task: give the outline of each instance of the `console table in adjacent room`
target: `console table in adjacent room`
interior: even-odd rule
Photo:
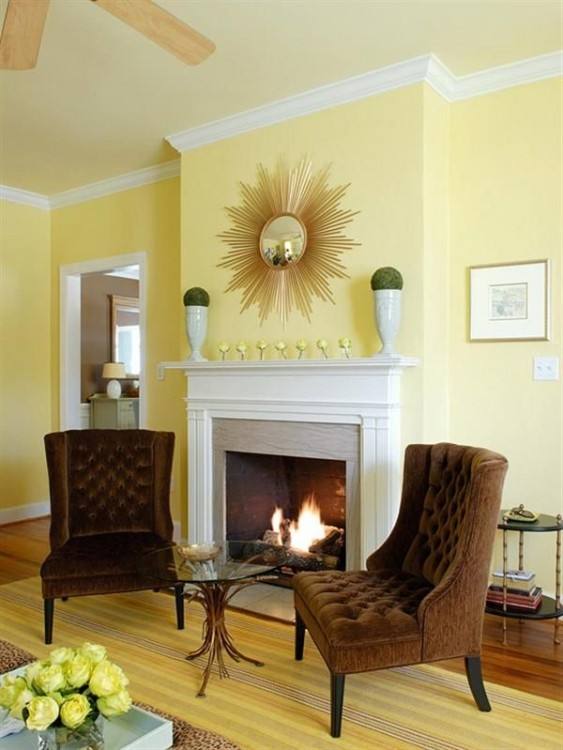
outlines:
[[[90,427],[93,429],[137,429],[139,426],[139,398],[122,397],[115,399],[109,398],[104,394],[96,394],[90,398],[91,409],[90,418]]]
[[[555,619],[554,632],[554,643],[560,644],[558,636],[559,618],[563,616],[563,607],[561,601],[561,532],[563,528],[563,517],[540,514],[534,522],[526,522],[510,520],[506,515],[508,511],[501,510],[499,521],[497,528],[503,531],[503,573],[508,572],[508,550],[507,535],[509,531],[515,531],[519,533],[519,559],[518,570],[524,570],[524,534],[529,532],[533,533],[556,532],[555,569],[555,598],[548,596],[544,594],[539,608],[534,612],[515,611],[508,609],[506,602],[507,589],[506,576],[504,580],[504,605],[486,604],[486,613],[503,616],[503,645],[507,645],[507,618],[512,618],[520,620],[533,619],[531,620]]]

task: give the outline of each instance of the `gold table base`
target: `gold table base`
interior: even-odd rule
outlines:
[[[225,623],[225,610],[228,603],[240,590],[258,582],[258,578],[242,581],[212,581],[194,582],[190,584],[199,589],[187,597],[188,602],[195,601],[201,604],[207,616],[203,626],[203,642],[201,646],[187,655],[185,659],[192,660],[207,654],[208,656],[201,686],[197,694],[198,697],[204,697],[206,688],[211,674],[213,663],[217,663],[220,678],[229,678],[229,673],[224,662],[224,653],[237,662],[243,660],[258,666],[264,666],[263,662],[248,657],[241,653],[236,647]]]

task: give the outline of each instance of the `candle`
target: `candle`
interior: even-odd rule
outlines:
[[[256,346],[259,352],[259,359],[262,361],[264,357],[264,352],[265,350],[268,346],[267,342],[263,340],[259,340],[256,344]]]
[[[307,347],[307,342],[303,339],[299,339],[296,343],[296,348],[298,351],[298,359],[302,359],[303,354]]]
[[[287,344],[283,341],[279,340],[281,341],[276,342],[275,347],[275,348],[279,353],[281,358],[286,359],[287,359],[286,348],[287,350]]]
[[[318,339],[316,343],[317,346],[321,351],[325,359],[328,359],[327,350],[328,346],[328,342],[324,339]]]
[[[351,340],[347,337],[343,337],[339,339],[338,343],[340,348],[343,349],[346,358],[350,358],[351,342]]]
[[[226,355],[230,350],[230,345],[226,342],[222,342],[218,345],[218,349],[221,354],[221,360],[225,362]]]

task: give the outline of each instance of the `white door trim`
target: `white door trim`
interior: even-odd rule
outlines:
[[[147,301],[147,252],[137,252],[95,259],[60,266],[59,272],[60,286],[60,324],[59,328],[60,342],[60,403],[59,410],[60,430],[80,429],[80,362],[80,282],[82,274],[109,271],[119,267],[130,265],[139,265],[140,332],[141,340],[141,357],[139,426],[144,429],[147,418],[146,365]]]

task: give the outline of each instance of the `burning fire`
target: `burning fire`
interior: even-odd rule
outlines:
[[[301,551],[308,552],[310,547],[317,541],[323,539],[327,534],[325,524],[321,522],[320,509],[312,494],[302,504],[297,521],[291,521],[289,527],[290,543],[290,547]],[[278,534],[279,544],[283,544],[281,532],[281,528],[284,520],[281,508],[276,508],[271,520],[272,528],[274,532]]]
[[[282,546],[282,540],[280,530],[281,524],[283,520],[283,512],[281,508],[277,507],[272,517],[271,522],[272,528],[274,532],[278,535],[278,544]]]

